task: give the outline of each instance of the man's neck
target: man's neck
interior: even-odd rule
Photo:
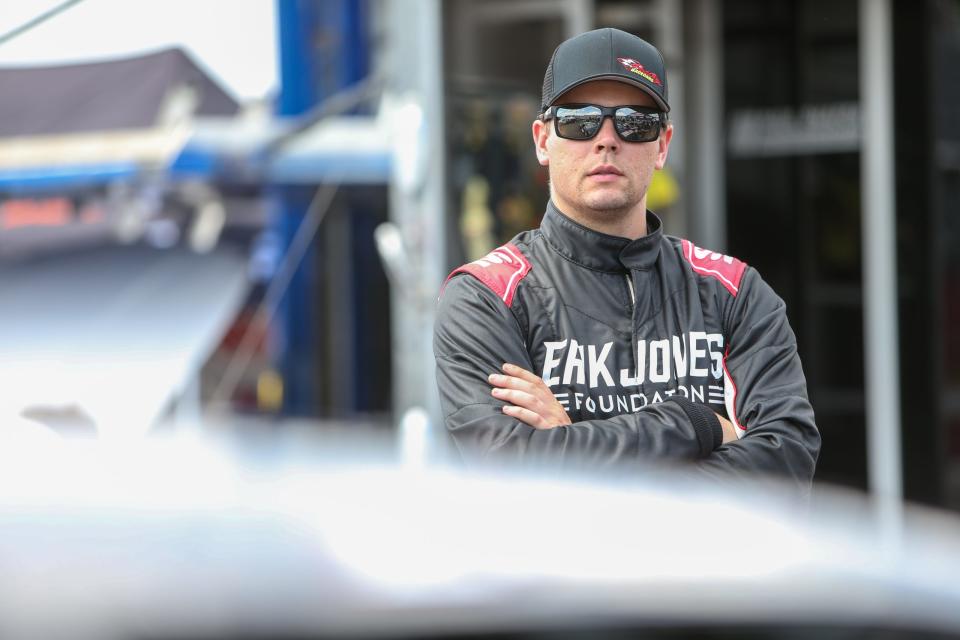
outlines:
[[[553,199],[554,206],[565,215],[583,226],[595,231],[609,235],[627,238],[632,240],[644,237],[647,233],[645,198],[629,211],[606,210],[602,211],[579,209]]]

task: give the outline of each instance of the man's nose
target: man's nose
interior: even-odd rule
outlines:
[[[600,129],[594,139],[594,143],[596,151],[605,150],[616,150],[620,145],[620,139],[614,128],[613,118],[609,117],[604,117]]]

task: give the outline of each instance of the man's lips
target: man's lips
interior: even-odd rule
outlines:
[[[611,182],[623,177],[623,173],[616,167],[612,165],[601,165],[591,170],[586,176],[598,182]]]

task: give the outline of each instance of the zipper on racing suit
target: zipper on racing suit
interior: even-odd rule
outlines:
[[[631,338],[630,361],[632,365],[632,371],[638,373],[637,352],[636,317],[636,297],[632,277],[632,272],[629,270],[624,274],[626,279],[631,302],[631,323],[630,328]]]

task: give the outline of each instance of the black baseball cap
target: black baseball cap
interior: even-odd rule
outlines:
[[[648,93],[662,110],[669,111],[666,71],[661,53],[653,45],[634,35],[615,28],[603,28],[584,33],[564,41],[554,51],[544,77],[541,110],[545,111],[550,106],[564,93],[581,84],[594,80],[609,79],[634,85]]]

